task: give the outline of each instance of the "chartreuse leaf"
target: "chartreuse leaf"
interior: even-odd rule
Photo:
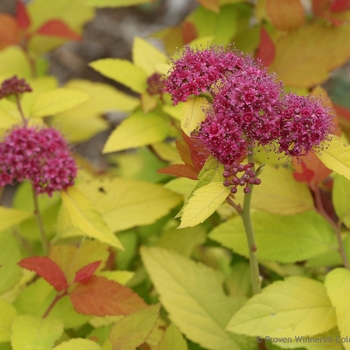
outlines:
[[[62,343],[52,349],[53,350],[102,350],[102,347],[97,343],[88,339],[74,338],[76,339],[71,339],[68,341]]]
[[[144,70],[147,74],[149,76],[155,72],[155,65],[159,63],[166,63],[168,59],[167,56],[155,47],[145,40],[139,37],[135,37],[134,39],[132,52],[133,60],[134,64],[138,67]]]
[[[116,236],[106,224],[102,217],[87,198],[75,187],[69,187],[66,191],[62,191],[61,194],[63,207],[67,210],[73,226],[82,231],[86,235],[92,238],[94,238],[104,243],[107,243],[119,249],[124,249]]]
[[[159,316],[160,304],[154,305],[144,308],[126,316],[120,320],[116,322],[111,331],[109,338],[113,347],[113,350],[134,350],[144,342],[154,327]]]
[[[253,348],[255,340],[229,333],[224,330],[231,316],[242,306],[242,299],[233,299],[226,296],[223,291],[221,274],[206,266],[192,261],[176,253],[160,248],[148,248],[142,247],[141,253],[144,264],[160,296],[162,304],[167,310],[172,321],[187,338],[198,343],[204,347],[214,350],[228,350],[249,349]]]
[[[96,8],[103,7],[122,7],[138,5],[148,3],[150,3],[154,0],[86,0],[86,3],[91,6],[98,7]]]
[[[262,173],[259,177],[262,183],[258,186],[254,186],[254,191],[252,198],[251,208],[277,214],[290,215],[305,212],[314,208],[312,196],[307,185],[303,183],[295,181],[293,177],[293,171],[282,167],[276,167],[266,164],[263,169]],[[242,205],[243,205],[244,195],[243,191],[239,190],[237,194],[235,194],[236,200],[234,201]]]
[[[0,343],[10,341],[11,337],[11,326],[13,322],[17,316],[17,312],[14,306],[11,304],[5,301],[0,299]]]
[[[326,167],[343,176],[350,180],[350,146],[344,142],[341,138],[335,135],[330,135],[330,142],[325,149],[320,152],[316,154]]]
[[[56,341],[63,334],[63,325],[60,319],[50,316],[46,318],[30,315],[19,315],[14,321],[12,327],[11,343],[13,350],[33,349],[42,350],[51,349]]]
[[[178,329],[174,324],[170,324],[167,328],[162,339],[161,340],[158,346],[158,350],[188,350],[187,342],[186,341]]]
[[[309,211],[304,213],[288,216],[284,216],[262,212],[254,212],[252,215],[252,222],[254,229],[259,258],[263,260],[270,260],[287,263],[304,260],[318,255],[332,249],[336,250],[337,246],[332,229],[328,222],[317,213],[313,211]],[[216,227],[210,234],[210,238],[217,241],[241,255],[249,256],[245,231],[241,217],[236,217]]]
[[[0,76],[2,80],[7,79],[13,75],[17,75],[18,77],[27,79],[31,77],[31,68],[28,60],[25,55],[24,51],[18,46],[10,46],[0,51]]]
[[[146,92],[146,82],[147,76],[145,72],[140,68],[136,66],[129,61],[121,59],[116,59],[109,58],[105,59],[101,59],[90,63],[91,67],[103,75],[116,81],[128,87],[134,91],[140,93]]]
[[[227,326],[227,330],[232,332],[251,336],[270,337],[284,337],[307,336],[311,336],[325,332],[337,326],[335,312],[326,293],[326,289],[322,283],[308,278],[295,276],[287,278],[283,281],[275,282],[262,290],[262,293],[256,295],[247,301],[245,305],[234,315]]]
[[[58,88],[53,90],[44,92],[39,95],[32,104],[30,116],[35,118],[36,117],[43,117],[53,115],[67,110],[77,106],[82,103],[87,101],[90,98],[89,95],[83,92],[71,89],[62,88]]]
[[[103,153],[113,152],[130,148],[134,148],[159,142],[165,139],[169,131],[169,123],[166,117],[153,112],[144,113],[140,111],[132,114],[119,125],[112,133],[109,137],[103,149]]]
[[[18,243],[11,231],[0,232],[0,248],[1,246],[0,255],[0,295],[8,290],[20,279],[22,274],[22,270],[17,264],[21,257],[21,253],[18,246]]]
[[[205,111],[209,106],[209,102],[205,98],[199,97],[195,97],[188,100],[184,105],[182,113],[181,127],[183,131],[184,131],[186,135],[190,136],[192,131],[196,129],[202,121],[206,118]]]
[[[0,207],[0,232],[5,230],[18,224],[32,216],[33,214],[30,212],[14,209],[9,208],[1,206]]]
[[[336,268],[327,274],[325,282],[326,289],[332,304],[335,310],[337,321],[338,328],[342,337],[349,337],[350,328],[349,317],[348,317],[350,310],[349,290],[350,286],[350,272],[344,268]],[[345,349],[350,349],[350,343],[345,341],[344,345]]]
[[[84,185],[84,189],[97,210],[102,214],[103,218],[113,231],[124,230],[136,226],[151,224],[168,213],[174,207],[179,204],[182,197],[178,195],[160,185],[146,182],[114,178],[115,179],[98,179]]]
[[[180,224],[179,228],[192,227],[196,225],[205,221],[209,216],[213,214],[224,201],[230,193],[230,189],[224,186],[222,182],[213,182],[199,188],[195,191],[182,210],[181,224]]]
[[[350,203],[348,194],[350,193],[350,179],[344,178],[346,177],[337,174],[334,178],[332,196],[332,201],[337,215],[340,220],[348,227],[350,227]]]

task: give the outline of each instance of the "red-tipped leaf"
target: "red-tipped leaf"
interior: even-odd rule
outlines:
[[[61,20],[57,19],[53,19],[46,22],[36,31],[36,34],[39,34],[47,36],[54,36],[64,38],[66,39],[79,40],[81,39],[81,36],[69,27],[66,23]]]
[[[350,0],[334,0],[330,7],[330,12],[337,13],[345,11],[350,9]]]
[[[17,0],[16,9],[16,19],[18,24],[21,29],[25,30],[29,28],[31,24],[31,20],[26,7],[22,1],[23,0]]]
[[[274,60],[275,58],[276,53],[276,49],[274,44],[269,34],[264,27],[262,27],[260,33],[260,42],[256,57],[261,60],[263,64],[267,67],[269,67]]]
[[[101,261],[95,261],[97,262],[93,262],[83,267],[77,271],[74,279],[74,283],[87,283],[91,278],[101,263]]]

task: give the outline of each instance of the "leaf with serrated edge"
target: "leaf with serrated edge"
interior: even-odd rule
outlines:
[[[128,87],[134,91],[140,93],[146,92],[146,82],[147,76],[145,72],[140,68],[136,66],[129,61],[121,59],[116,59],[109,58],[105,59],[101,59],[90,63],[91,67],[103,75],[120,83]]]
[[[151,248],[141,247],[141,255],[146,269],[159,294],[162,304],[169,313],[169,317],[176,326],[191,340],[197,342],[206,348],[214,350],[240,350],[253,348],[255,340],[231,334],[225,331],[227,323],[234,313],[242,306],[243,300],[237,298],[233,299],[225,296],[222,286],[222,277],[214,270],[202,264],[196,263],[174,252],[159,248]]]
[[[30,315],[19,315],[14,321],[12,327],[11,345],[13,350],[34,349],[51,349],[57,339],[59,339],[63,332],[63,326],[62,321],[57,318],[50,316],[46,318]]]
[[[252,214],[252,220],[258,253],[259,258],[263,260],[269,260],[288,263],[305,260],[323,253],[332,249],[336,250],[337,246],[332,227],[328,223],[321,215],[313,211],[309,211],[304,213],[288,216],[284,216],[262,212],[256,212]],[[214,228],[209,235],[211,239],[219,242],[239,254],[249,257],[244,226],[241,217],[236,217]]]
[[[75,276],[74,281],[76,283],[87,283],[91,278],[100,264],[101,264],[101,261],[95,261],[97,262],[93,262],[83,267],[79,270],[77,272]]]
[[[215,212],[218,208],[224,201],[230,193],[230,189],[224,186],[222,182],[213,182],[197,189],[182,210],[181,224],[178,228],[191,227],[203,222]]]
[[[68,341],[62,343],[52,349],[53,350],[102,350],[102,348],[100,345],[93,341],[86,339],[74,338],[76,339],[71,339]]]
[[[0,232],[5,230],[20,223],[30,217],[33,214],[31,212],[23,211],[5,207],[1,206],[0,207]]]
[[[325,285],[330,299],[332,304],[335,309],[337,320],[338,328],[342,337],[348,337],[350,333],[350,325],[349,321],[350,303],[349,297],[350,281],[350,272],[344,268],[337,268],[328,273],[325,280]],[[348,342],[343,343],[346,350],[350,349],[350,343]]]
[[[206,117],[204,110],[210,106],[208,102],[205,98],[199,97],[195,97],[185,102],[182,113],[181,127],[185,134],[189,136],[191,135],[192,131],[196,129],[199,125]]]
[[[75,90],[63,88],[59,88],[53,90],[44,92],[39,95],[34,101],[31,107],[31,112],[29,116],[35,118],[48,116],[63,112],[77,106],[86,101],[90,98],[89,95],[83,92]]]
[[[6,342],[10,341],[11,337],[11,326],[13,322],[17,315],[17,311],[13,305],[5,301],[0,299],[0,343],[2,342]]]
[[[317,155],[319,158],[328,168],[350,180],[350,146],[344,142],[341,138],[335,135],[330,135],[330,141],[327,145],[325,149],[317,153]]]
[[[325,332],[335,327],[337,323],[334,310],[327,295],[324,285],[320,282],[305,277],[294,276],[281,281],[275,282],[262,290],[262,293],[256,295],[247,301],[245,305],[234,315],[227,326],[227,330],[236,333],[250,336],[271,337],[278,337],[311,336]]]
[[[96,239],[104,243],[107,243],[119,249],[124,249],[116,236],[106,224],[101,216],[88,199],[76,188],[70,186],[66,191],[62,191],[61,194],[63,205],[68,211],[72,224],[83,232],[88,236]]]
[[[133,60],[134,64],[138,67],[144,70],[147,74],[149,76],[155,72],[155,64],[160,63],[166,63],[168,59],[167,56],[155,47],[145,40],[139,37],[135,37],[134,40],[132,52]]]
[[[116,323],[111,330],[109,338],[113,347],[113,350],[133,350],[145,342],[146,339],[154,327],[159,316],[160,304],[156,305],[148,306],[144,308],[126,316]]]
[[[158,347],[158,350],[188,350],[187,342],[186,341],[181,333],[178,329],[174,324],[170,324],[167,328],[162,339],[161,340]]]
[[[103,149],[103,153],[115,152],[116,151],[143,146],[163,141],[168,134],[169,128],[169,122],[162,116],[152,112],[147,113],[139,112],[135,112],[122,122],[112,133],[109,137]]]

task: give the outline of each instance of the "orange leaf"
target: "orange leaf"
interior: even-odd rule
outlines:
[[[20,33],[20,29],[16,20],[12,16],[2,13],[0,13],[0,49],[4,48],[11,45],[16,45],[20,43],[21,35]]]
[[[180,177],[184,177],[192,179],[197,180],[199,172],[194,168],[190,165],[186,164],[175,164],[167,167],[163,168],[157,170],[158,173],[166,174]]]
[[[269,35],[269,34],[264,27],[262,27],[260,33],[260,42],[258,50],[256,56],[256,58],[260,59],[265,66],[269,67],[273,61],[274,60],[276,51],[275,46]]]
[[[198,35],[196,27],[192,22],[186,21],[181,25],[182,33],[183,45],[190,43],[192,41],[198,37]]]
[[[330,0],[312,0],[312,5],[313,13],[317,16],[322,17],[327,11],[331,2]]]
[[[57,19],[53,19],[46,22],[38,29],[36,30],[36,34],[39,34],[47,36],[55,36],[63,38],[75,40],[79,40],[81,39],[80,35],[71,29],[66,23],[61,20]]]
[[[93,262],[83,267],[79,270],[77,272],[74,279],[74,283],[87,283],[91,278],[98,267],[101,263],[101,261],[95,261],[97,262]]]
[[[136,294],[130,289],[116,282],[100,276],[93,276],[86,284],[78,284],[69,295],[74,307],[77,312],[87,315],[101,316],[114,315],[126,315],[146,307],[146,303]]]
[[[21,29],[25,30],[29,28],[31,24],[31,20],[27,11],[26,7],[23,3],[22,0],[17,0],[16,9],[16,18],[18,25]]]
[[[69,287],[65,276],[63,272],[56,263],[47,257],[41,257],[37,256],[35,257],[31,257],[23,259],[18,263],[18,265],[28,270],[35,271],[38,275],[42,277],[49,283],[58,291],[64,290]]]
[[[284,36],[282,36],[275,42],[276,52],[276,57],[270,67],[271,71],[276,72],[278,79],[282,80],[286,86],[295,87],[303,87],[307,88],[318,84],[329,78],[329,72],[348,61],[350,54],[350,47],[349,43],[350,31],[350,26],[346,25],[336,27],[324,26],[317,24],[306,25]]]
[[[281,30],[287,31],[295,29],[303,25],[305,20],[304,10],[300,0],[281,0],[267,0],[266,5],[266,10],[268,15],[272,22],[275,27]]]

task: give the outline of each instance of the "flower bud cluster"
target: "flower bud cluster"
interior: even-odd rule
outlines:
[[[19,79],[16,75],[11,78],[6,80],[1,84],[0,93],[0,98],[7,97],[13,95],[17,95],[26,92],[31,92],[32,90],[30,86],[26,83],[24,79]]]
[[[74,179],[77,173],[77,169],[75,161],[70,154],[70,151],[66,142],[60,133],[56,130],[52,128],[16,127],[10,132],[0,144],[0,186],[4,186],[8,184],[13,184],[15,180],[20,182],[27,180],[31,182],[35,190],[36,194],[45,193],[51,196],[54,191],[60,191],[74,184]]]

